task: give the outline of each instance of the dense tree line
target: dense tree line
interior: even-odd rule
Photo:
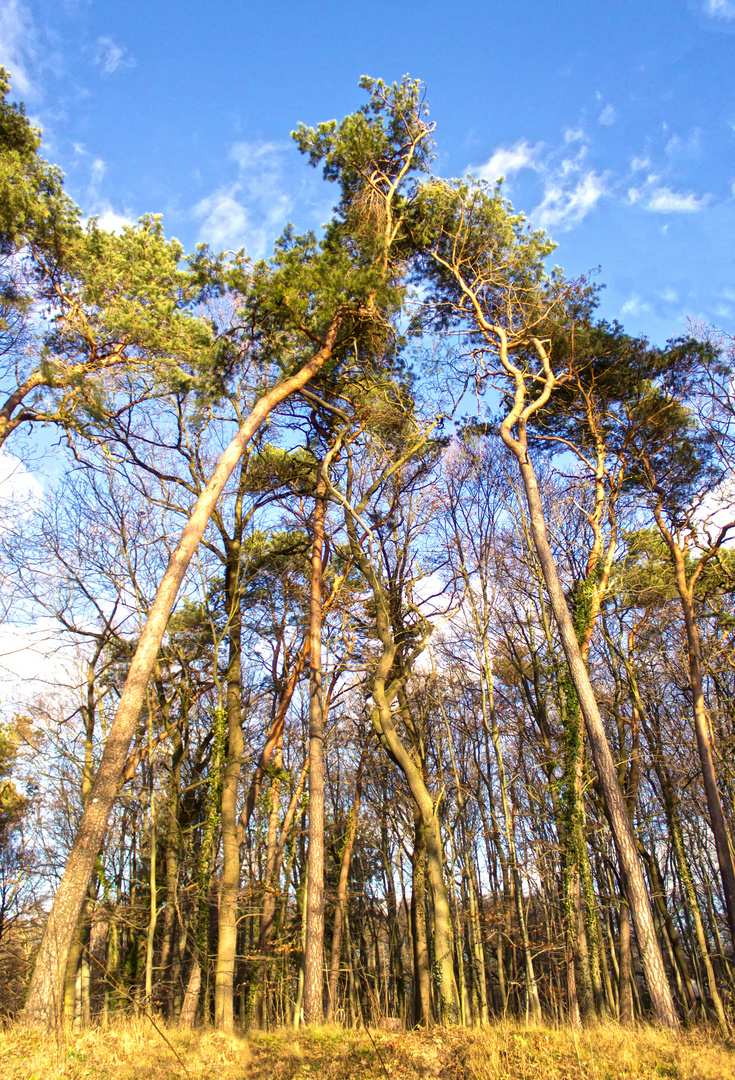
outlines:
[[[735,570],[730,546],[732,405],[727,341],[702,328],[659,349],[596,317],[596,289],[547,269],[553,245],[488,184],[445,181],[430,174],[433,133],[419,83],[363,80],[368,102],[351,117],[294,132],[297,147],[339,187],[339,200],[322,236],[285,231],[267,262],[201,248],[188,259],[152,217],[113,236],[82,220],[3,78],[0,118],[0,350],[5,368],[0,438],[16,454],[52,430],[61,435],[69,469],[37,506],[5,506],[0,541],[4,611],[11,622],[44,617],[71,651],[68,685],[37,699],[0,731],[0,956],[4,1015],[47,1024],[85,1024],[129,1010],[156,1012],[185,1026],[204,1019],[220,1027],[312,1023],[480,1024],[509,1013],[581,1023],[596,1017],[730,1025],[735,931],[733,726]]]

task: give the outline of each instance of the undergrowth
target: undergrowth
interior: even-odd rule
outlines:
[[[610,1023],[579,1030],[497,1022],[483,1031],[452,1028],[393,1033],[344,1030],[335,1026],[230,1036],[205,1028],[185,1032],[159,1023],[160,1034],[144,1019],[123,1021],[58,1038],[17,1028],[0,1033],[0,1075],[5,1080],[152,1080],[289,1080],[310,1077],[326,1080],[558,1080],[735,1080],[735,1047],[702,1027],[676,1036],[655,1027],[642,1026],[631,1030]]]

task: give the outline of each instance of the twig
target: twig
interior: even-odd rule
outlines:
[[[390,1080],[390,1076],[387,1070],[386,1064],[382,1054],[377,1045],[367,1025],[366,1024],[365,1029],[379,1059],[387,1080]]]

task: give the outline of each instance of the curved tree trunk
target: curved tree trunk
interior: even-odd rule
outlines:
[[[100,850],[146,690],[181,583],[221,493],[250,440],[273,410],[283,401],[302,387],[317,373],[332,354],[345,314],[340,310],[333,320],[323,345],[297,373],[274,387],[261,398],[222,455],[211,478],[197,500],[159,586],[133,658],[86,808],[46,925],[21,1019],[25,1023],[55,1027],[59,1024],[67,957],[95,861]]]

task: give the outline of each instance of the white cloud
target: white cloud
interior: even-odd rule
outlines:
[[[109,201],[100,195],[99,186],[106,174],[107,168],[105,161],[98,156],[90,162],[90,180],[87,191],[86,205],[91,210],[86,220],[92,217],[97,217],[97,227],[105,231],[120,234],[125,226],[133,226],[135,222],[130,211],[125,209],[122,213],[114,209]],[[92,156],[82,143],[74,143],[73,147],[75,154],[83,159],[87,159]]]
[[[71,649],[60,633],[58,623],[50,617],[42,617],[29,627],[21,624],[6,623],[0,626],[0,683],[4,708],[21,710],[40,694],[52,689],[57,692],[69,691],[82,685],[81,657],[77,649]]]
[[[633,295],[622,305],[621,312],[624,315],[631,315],[635,316],[647,313],[651,310],[650,305],[646,303],[637,295]]]
[[[124,227],[133,226],[135,222],[129,212],[119,213],[113,209],[109,202],[103,200],[96,212],[98,228],[105,231],[120,234]]]
[[[93,216],[96,220],[96,225],[100,230],[120,234],[125,226],[133,226],[135,222],[132,217],[130,211],[120,213],[113,209],[108,200],[92,199],[92,212],[83,220],[86,225]]]
[[[578,224],[594,209],[601,197],[607,193],[606,176],[598,174],[590,170],[580,176],[576,184],[570,188],[551,181],[546,187],[543,200],[530,216],[543,229],[554,227],[558,230],[567,230]],[[567,176],[569,172],[561,174]]]
[[[96,158],[93,162],[91,168],[91,181],[93,185],[97,185],[105,175],[106,169],[105,162],[100,158]]]
[[[710,17],[729,20],[735,18],[735,0],[705,0],[704,5],[704,13]]]
[[[709,196],[698,197],[692,193],[682,194],[674,191],[667,187],[661,187],[652,192],[648,201],[647,209],[653,212],[662,213],[690,213],[702,211],[709,201]]]
[[[694,129],[685,139],[678,135],[673,135],[666,144],[665,151],[668,156],[690,159],[696,159],[702,156],[701,135],[700,129]]]
[[[243,172],[248,174],[259,173],[271,174],[276,171],[280,171],[278,158],[282,148],[280,144],[271,142],[259,144],[255,144],[245,141],[241,141],[232,146],[229,156],[231,160],[235,161]]]
[[[43,489],[42,485],[21,460],[13,455],[5,451],[0,451],[0,509],[4,511],[10,508],[29,508],[39,503],[43,495]]]
[[[10,71],[13,82],[13,88],[24,97],[36,97],[27,64],[36,57],[36,35],[32,17],[29,8],[19,0],[0,0],[0,64]]]
[[[472,174],[486,180],[492,181],[529,168],[543,180],[543,199],[528,217],[541,228],[554,227],[558,230],[567,230],[578,224],[594,208],[601,197],[607,193],[607,174],[601,175],[585,166],[588,147],[583,130],[569,128],[563,133],[564,143],[554,151],[539,143],[532,147],[527,141],[521,141],[510,147],[500,147],[480,169],[471,169]],[[579,144],[575,152],[569,155],[570,145]]]
[[[665,159],[655,162],[649,153],[642,152],[630,158],[630,170],[626,173],[615,173],[594,168],[596,145],[581,127],[570,127],[563,131],[559,144],[555,148],[541,143],[533,145],[526,140],[499,147],[479,169],[470,168],[472,174],[490,182],[526,170],[536,175],[542,186],[540,201],[528,216],[535,226],[558,233],[578,226],[598,205],[603,197],[609,197],[654,213],[668,215],[697,213],[706,209],[714,201],[711,194],[677,190],[667,182],[671,167],[671,159],[679,157],[696,158],[701,155],[701,132],[696,128],[683,136],[668,135],[665,149]],[[604,130],[617,119],[613,105],[605,105],[597,119]]]
[[[237,196],[241,189],[238,183],[219,189],[209,196],[201,200],[194,208],[194,215],[201,220],[200,235],[215,248],[239,247],[243,245],[249,228],[249,217],[246,208],[238,201]]]
[[[130,55],[125,47],[119,45],[106,35],[97,39],[94,62],[101,70],[103,74],[112,74],[121,69],[133,67],[136,63],[135,58]]]
[[[647,157],[634,157],[631,161],[631,171],[636,172],[648,169],[651,167],[651,160]]]
[[[640,203],[648,212],[669,214],[682,213],[695,213],[704,210],[713,198],[709,193],[699,196],[692,192],[681,193],[661,183],[663,177],[651,171],[643,182],[629,188],[627,192],[627,201],[631,204]],[[634,160],[633,165],[646,166],[649,162]]]
[[[485,164],[473,172],[477,177],[490,182],[494,182],[501,178],[510,176],[525,168],[539,170],[538,159],[542,148],[541,143],[532,148],[526,141],[522,141],[509,148],[502,147],[495,151]]]
[[[233,182],[222,186],[198,202],[193,209],[193,216],[200,220],[199,239],[221,249],[238,249],[244,247],[250,257],[260,258],[266,255],[273,241],[286,224],[293,202],[285,187],[281,145],[273,143],[256,144],[238,141],[231,149],[229,157],[238,165],[238,178]]]

